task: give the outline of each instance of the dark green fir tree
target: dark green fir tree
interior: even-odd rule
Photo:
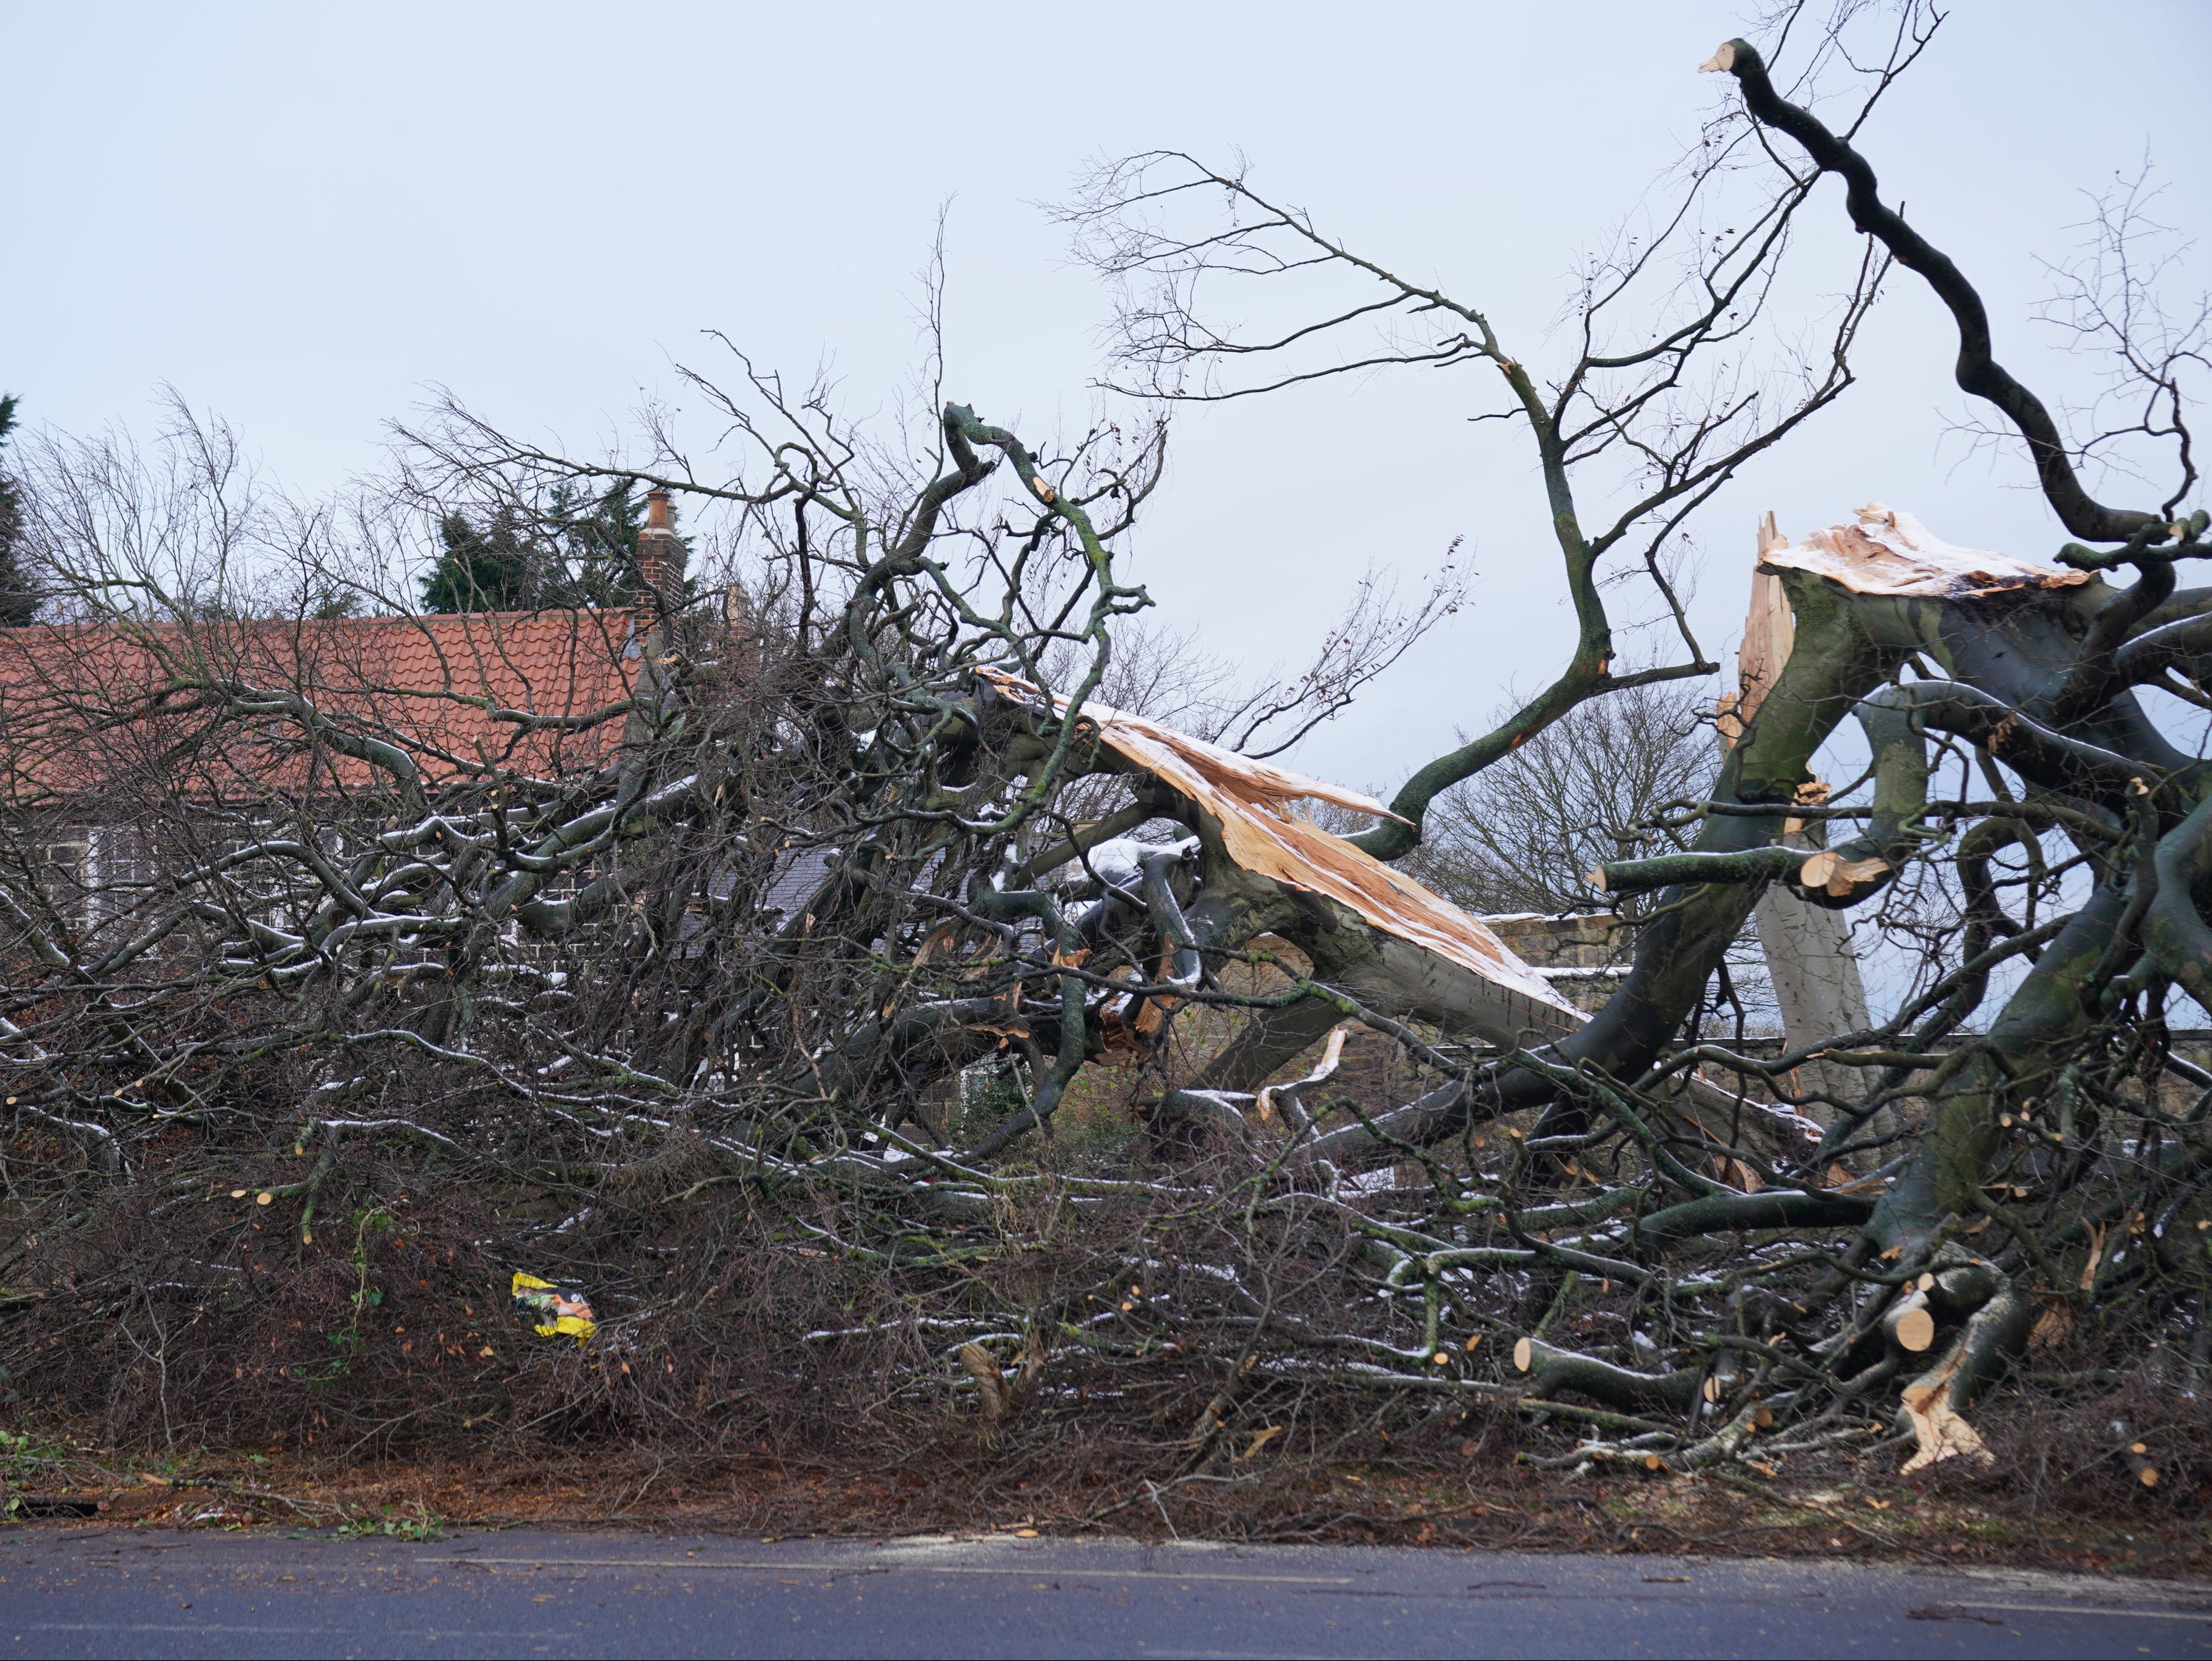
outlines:
[[[447,613],[528,609],[537,603],[544,554],[514,508],[502,506],[481,530],[460,512],[447,512],[438,527],[442,549],[436,565],[422,582],[422,601],[427,610]]]
[[[440,521],[441,554],[422,585],[424,606],[433,611],[623,607],[636,603],[639,537],[647,518],[645,502],[628,479],[597,494],[557,485],[534,514],[506,506],[482,527],[458,511]]]
[[[20,485],[7,464],[6,446],[16,422],[17,397],[0,396],[0,627],[21,627],[33,622],[40,605],[40,598],[22,567],[26,536],[25,516]]]
[[[646,519],[643,500],[633,494],[633,482],[623,479],[599,496],[579,495],[566,487],[556,487],[551,494],[549,517],[558,528],[562,562],[557,574],[549,574],[544,603],[570,607],[618,607],[630,604],[635,597],[638,535]]]

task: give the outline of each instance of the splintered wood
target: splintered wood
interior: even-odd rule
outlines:
[[[1795,618],[1783,583],[1775,573],[1755,567],[1744,636],[1739,651],[1739,691],[1721,700],[1717,727],[1723,748],[1732,747],[1739,739],[1769,690],[1777,683],[1794,647]],[[1759,528],[1758,559],[1763,564],[1770,552],[1788,548],[1787,538],[1779,531],[1773,512],[1764,515]]]
[[[1937,537],[1910,513],[1875,503],[1856,510],[1857,523],[1813,532],[1802,545],[1779,539],[1769,549],[1763,535],[1760,571],[1799,570],[1825,578],[1855,593],[1913,597],[1964,599],[2015,590],[2065,588],[2089,582],[2090,573],[2051,568],[1992,552],[1954,547]]]
[[[1263,1124],[1273,1118],[1274,1098],[1278,1091],[1294,1092],[1305,1087],[1324,1082],[1333,1076],[1339,1064],[1352,1023],[1343,1021],[1330,1030],[1322,1058],[1308,1076],[1292,1084],[1265,1087],[1258,1093],[1255,1103],[1256,1116]]]
[[[1855,511],[1856,523],[1813,532],[1799,545],[1781,532],[1771,511],[1762,518],[1748,615],[1739,656],[1739,689],[1719,700],[1717,727],[1724,749],[1738,743],[1763,700],[1780,678],[1794,646],[1795,616],[1779,573],[1796,569],[1825,578],[1855,593],[1912,597],[1963,599],[2024,589],[2061,589],[2087,583],[2091,573],[2045,567],[1992,552],[1954,547],[1937,537],[1911,513],[1872,502]]]
[[[1905,1475],[1950,1458],[1962,1457],[1985,1466],[1994,1463],[1994,1458],[1974,1428],[1951,1406],[1949,1399],[1951,1382],[1966,1358],[1964,1345],[1957,1346],[1942,1365],[1902,1391],[1901,1398],[1917,1442],[1918,1449],[1901,1469]]]
[[[1219,823],[1224,849],[1241,869],[1291,887],[1322,894],[1351,909],[1382,932],[1414,944],[1541,1007],[1540,1013],[1556,1017],[1556,1033],[1564,1034],[1587,1019],[1483,923],[1349,843],[1294,813],[1291,804],[1302,799],[1325,801],[1379,817],[1395,817],[1385,806],[1365,795],[1243,757],[1139,717],[1086,703],[1082,718],[1097,724],[1101,742],[1197,803]],[[1028,682],[999,671],[983,670],[994,687],[1014,701],[1035,706],[1043,694]]]

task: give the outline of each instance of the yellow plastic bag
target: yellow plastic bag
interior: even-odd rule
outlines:
[[[597,1331],[592,1310],[580,1286],[552,1282],[518,1270],[513,1276],[512,1294],[518,1314],[532,1322],[538,1335],[549,1337],[558,1336],[574,1337],[580,1348]]]

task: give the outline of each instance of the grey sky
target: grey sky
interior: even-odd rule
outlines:
[[[442,382],[492,419],[596,451],[641,393],[675,394],[671,361],[705,361],[708,326],[800,375],[830,357],[855,409],[888,403],[917,357],[913,300],[940,200],[951,196],[948,391],[1038,439],[1089,420],[1106,297],[1033,203],[1061,196],[1085,159],[1159,145],[1249,159],[1255,179],[1377,258],[1485,306],[1504,336],[1539,355],[1573,257],[1631,204],[1722,90],[1693,68],[1744,20],[1718,3],[1177,4],[932,8],[914,4],[131,5],[0,6],[9,210],[0,379],[33,420],[81,432],[118,420],[144,428],[158,382],[230,417],[283,481],[313,490],[374,464],[380,425]],[[1309,649],[1370,557],[1417,573],[1463,531],[1481,575],[1471,606],[1297,759],[1320,773],[1383,786],[1555,663],[1568,632],[1533,480],[1520,452],[1476,446],[1463,419],[1489,391],[1468,372],[1398,377],[1189,413],[1132,567],[1174,621],[1205,621],[1212,649],[1259,664]],[[2212,64],[2212,9],[2197,0],[1966,0],[1865,136],[1888,194],[1958,260],[1989,297],[2004,358],[2035,385],[2079,386],[2081,371],[2026,319],[2045,282],[2032,258],[2063,254],[2088,189],[2154,153],[2169,222],[2203,224],[2212,172],[2193,88]],[[2042,557],[2061,538],[2010,457],[1994,468],[1940,439],[1964,402],[1948,385],[1949,324],[1909,277],[1898,282],[1862,353],[1862,386],[1708,513],[1700,613],[1711,652],[1733,644],[1759,509],[1802,531],[1874,497],[1911,509],[1951,541]]]

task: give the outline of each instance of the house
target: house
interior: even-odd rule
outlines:
[[[652,607],[323,619],[111,620],[0,629],[0,794],[12,832],[8,886],[45,895],[61,921],[96,932],[136,911],[161,850],[204,838],[194,855],[217,858],[250,827],[329,826],[362,810],[380,816],[466,795],[576,779],[614,764],[634,730],[635,696],[654,646],[659,608]],[[672,528],[665,493],[653,493],[641,542],[641,576],[655,594],[671,593],[682,577],[684,549]]]

